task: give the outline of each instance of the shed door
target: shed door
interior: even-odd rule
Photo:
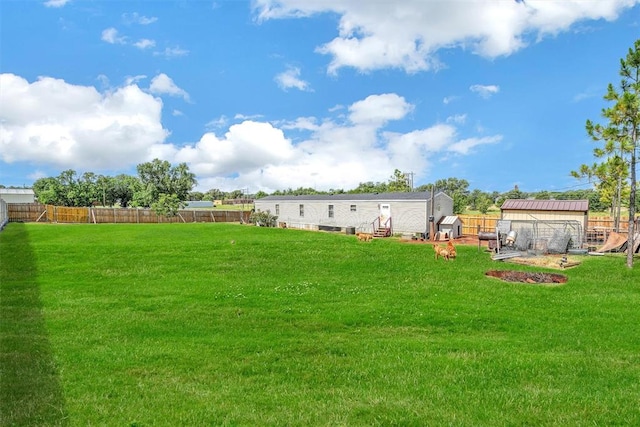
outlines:
[[[387,220],[391,217],[390,206],[390,204],[380,204],[380,221],[381,225],[384,225]]]

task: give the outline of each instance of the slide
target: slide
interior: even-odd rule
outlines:
[[[623,234],[615,232],[610,232],[610,233],[605,244],[596,251],[600,253],[609,252],[616,252],[620,251],[622,247],[627,241],[627,234]]]
[[[637,253],[640,249],[640,232],[638,232],[634,234],[634,242],[633,253]]]

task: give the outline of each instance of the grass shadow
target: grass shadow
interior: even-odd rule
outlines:
[[[37,276],[37,268],[34,254],[29,241],[29,236],[24,224],[10,223],[0,234],[0,425],[22,426],[67,425],[65,403],[45,324]]]

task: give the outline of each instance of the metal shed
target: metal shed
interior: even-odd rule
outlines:
[[[386,235],[401,233],[416,233],[429,234],[430,225],[434,226],[440,218],[453,213],[453,199],[441,191],[435,194],[432,201],[430,192],[398,192],[396,193],[372,193],[286,196],[269,196],[255,200],[255,211],[269,211],[278,217],[278,222],[292,228],[319,230],[346,231],[353,230],[362,232],[375,233],[383,229]]]

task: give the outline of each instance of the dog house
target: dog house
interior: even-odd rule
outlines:
[[[437,225],[439,231],[441,236],[446,234],[446,237],[451,239],[459,237],[462,235],[462,227],[463,221],[457,216],[445,216],[440,219]]]

